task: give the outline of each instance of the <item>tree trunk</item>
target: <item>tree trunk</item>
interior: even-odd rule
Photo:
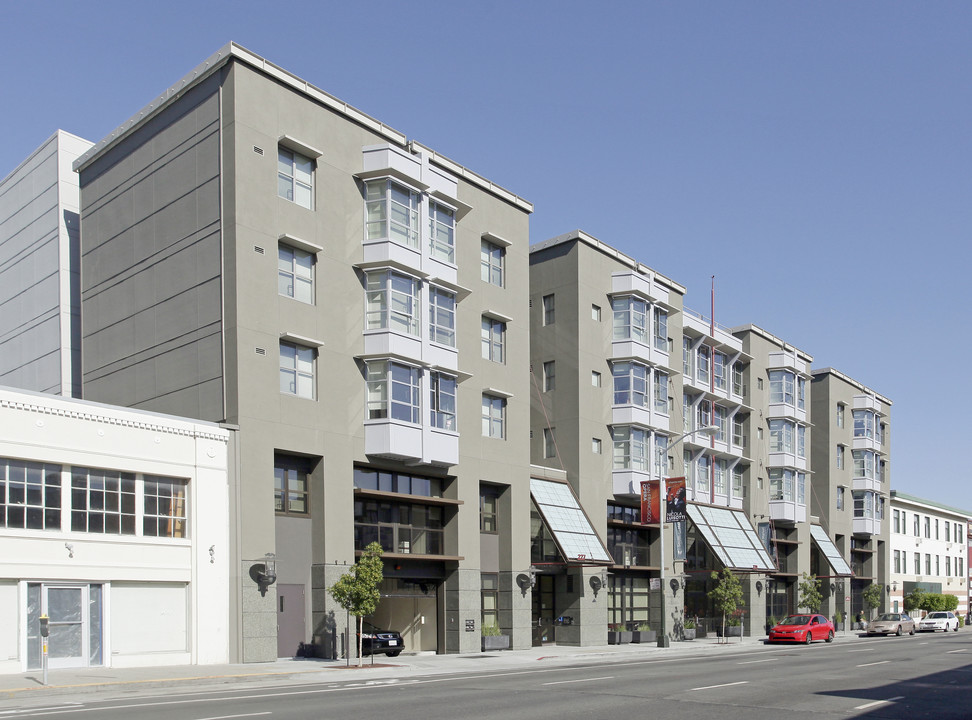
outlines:
[[[362,635],[363,631],[363,616],[359,616],[358,619],[358,667],[362,667],[363,663],[363,658],[362,654],[363,648],[363,639]]]

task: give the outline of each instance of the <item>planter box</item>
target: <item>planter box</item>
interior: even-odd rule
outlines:
[[[632,631],[632,636],[631,643],[657,643],[657,632],[653,630],[648,631]]]
[[[696,637],[696,628],[683,628],[683,640],[694,640]]]
[[[633,631],[608,631],[608,644],[614,645],[631,643],[632,641]]]
[[[510,648],[510,635],[500,635],[498,636],[482,636],[482,650],[484,651],[505,650]]]
[[[736,626],[726,626],[726,635],[729,637],[742,637],[742,625]]]

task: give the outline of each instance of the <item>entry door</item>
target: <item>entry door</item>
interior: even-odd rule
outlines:
[[[306,642],[305,619],[305,589],[303,584],[278,584],[277,589],[278,612],[277,617],[277,639],[278,649],[277,654],[279,658],[291,658],[295,656],[301,642]]]
[[[87,586],[66,586],[44,585],[43,590],[43,608],[49,617],[48,660],[50,668],[62,668],[85,667],[89,664],[86,650],[89,646],[89,630],[87,620]]]
[[[551,575],[537,575],[536,584],[533,589],[533,646],[555,643],[555,632],[554,619],[557,615],[555,611],[555,577]]]

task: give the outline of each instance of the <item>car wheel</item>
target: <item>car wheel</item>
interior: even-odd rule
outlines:
[[[390,657],[396,657],[400,655],[401,654],[401,650],[397,650],[397,651],[386,653]]]
[[[909,633],[909,635],[914,636],[916,632],[915,628],[913,625]]]
[[[829,643],[833,642],[834,638],[834,634],[833,631],[828,631],[828,637],[826,638],[826,642]]]
[[[900,625],[899,625],[896,630],[896,631],[895,635],[900,637],[902,634],[902,629]]]
[[[953,629],[954,632],[958,632],[958,628],[959,629],[957,622]]]
[[[806,645],[810,645],[812,641],[812,632],[808,631],[805,638],[805,643]]]

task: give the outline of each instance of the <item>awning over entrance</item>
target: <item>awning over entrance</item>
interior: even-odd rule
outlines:
[[[531,496],[544,522],[552,535],[564,559],[568,561],[609,564],[614,562],[580,505],[570,485],[563,483],[531,478]]]
[[[735,509],[708,506],[689,503],[686,507],[689,517],[712,551],[724,566],[732,570],[775,572],[777,568],[743,511]]]
[[[834,572],[838,576],[852,576],[853,574],[851,569],[838,550],[826,532],[821,526],[812,524],[810,527],[812,540],[815,542],[819,550],[823,553]]]

